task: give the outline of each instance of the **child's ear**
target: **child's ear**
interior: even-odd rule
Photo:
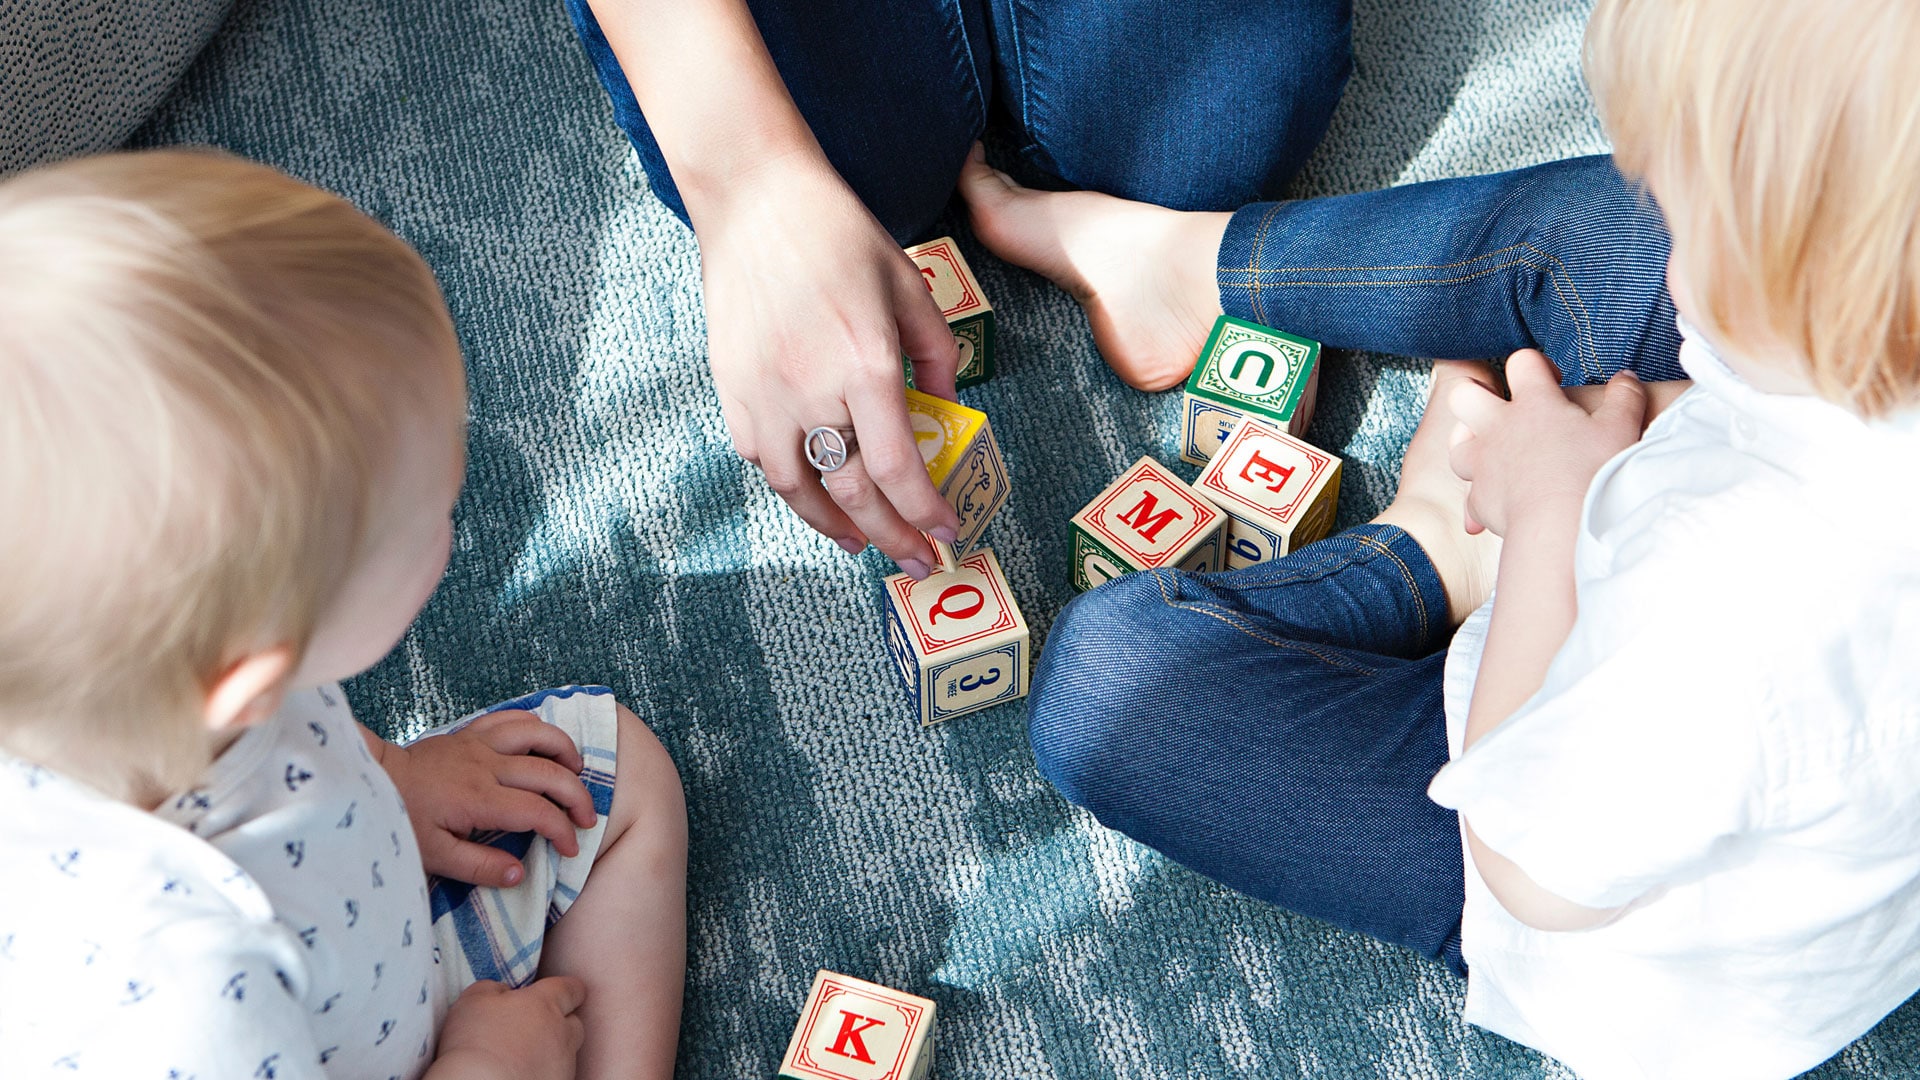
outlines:
[[[279,705],[295,666],[295,654],[290,646],[282,644],[251,653],[234,662],[209,688],[205,701],[203,719],[208,729],[214,732],[247,727],[272,714]]]

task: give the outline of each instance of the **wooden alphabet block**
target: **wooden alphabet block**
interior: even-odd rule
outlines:
[[[1125,573],[1167,566],[1203,572],[1220,570],[1226,518],[1206,497],[1154,460],[1144,456],[1072,518],[1072,584],[1082,592]]]
[[[1277,558],[1330,533],[1336,512],[1342,459],[1291,436],[1259,420],[1248,418],[1238,423],[1195,484],[1229,516],[1223,565],[1230,570]]]
[[[1224,315],[1218,318],[1186,384],[1182,406],[1181,458],[1191,464],[1206,465],[1238,421],[1252,415],[1298,438],[1303,435],[1317,388],[1320,345],[1316,342]]]
[[[924,1080],[931,1071],[937,1006],[932,1000],[822,969],[816,976],[777,1076],[791,1080]]]
[[[888,650],[924,727],[986,707],[1023,698],[1028,692],[1030,631],[998,562],[991,549],[981,549],[960,559],[954,569],[937,571],[919,582],[904,574],[891,575],[884,581],[886,640]]]
[[[964,556],[976,547],[989,522],[1007,500],[1011,488],[1006,466],[985,413],[908,388],[905,392],[909,417],[920,452],[935,486],[960,518],[957,542],[952,547],[953,556]]]
[[[995,373],[995,322],[993,310],[953,238],[943,237],[905,250],[920,269],[926,284],[949,324],[960,350],[956,384],[961,389],[990,380]]]

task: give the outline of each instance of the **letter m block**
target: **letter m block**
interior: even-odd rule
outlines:
[[[1152,458],[1141,458],[1071,520],[1072,583],[1077,590],[1085,591],[1124,573],[1166,566],[1205,572],[1220,570],[1226,518],[1211,501]]]
[[[790,1080],[924,1080],[931,1072],[937,1006],[932,1000],[825,970],[817,973],[777,1076]]]

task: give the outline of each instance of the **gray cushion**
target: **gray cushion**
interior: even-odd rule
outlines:
[[[0,175],[40,162],[110,148],[124,140],[155,108],[204,47],[224,17],[233,0],[0,0]]]

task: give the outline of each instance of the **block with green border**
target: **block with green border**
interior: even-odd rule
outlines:
[[[956,387],[964,388],[988,381],[995,375],[995,323],[993,311],[953,237],[942,237],[927,243],[907,248],[906,252],[920,270],[924,281],[955,337],[960,353],[956,376]]]
[[[1181,460],[1198,465],[1206,465],[1227,436],[1244,418],[1256,418],[1299,438],[1312,411],[1317,385],[1321,346],[1316,342],[1228,315],[1219,316],[1186,383],[1182,406]]]

